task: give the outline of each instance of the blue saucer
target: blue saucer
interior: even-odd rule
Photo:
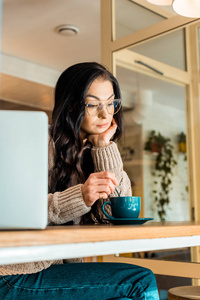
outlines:
[[[148,221],[153,220],[153,218],[115,218],[111,219],[105,218],[107,219],[102,219],[108,221],[115,225],[140,225]]]

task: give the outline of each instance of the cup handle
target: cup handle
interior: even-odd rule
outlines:
[[[106,206],[104,205],[108,205],[107,204],[111,206],[111,202],[109,201],[107,201],[103,204],[102,209],[104,214],[110,219],[114,219],[115,218],[107,214],[104,207]]]

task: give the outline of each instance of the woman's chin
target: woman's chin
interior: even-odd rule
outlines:
[[[97,128],[95,133],[93,134],[101,134],[105,132],[108,128],[107,127],[105,128]]]
[[[99,132],[105,132],[110,126],[110,124],[105,124],[107,125],[96,125],[95,130],[97,130]]]

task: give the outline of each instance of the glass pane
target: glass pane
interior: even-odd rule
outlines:
[[[128,49],[148,57],[159,61],[177,68],[182,70],[186,70],[186,63],[185,42],[185,30],[181,29],[156,38],[136,46],[134,46]]]
[[[155,221],[165,220],[168,221],[186,221],[190,219],[189,209],[188,178],[188,166],[186,148],[186,119],[185,96],[185,88],[183,87],[118,66],[116,75],[119,81],[122,90],[122,94],[124,109],[124,120],[126,121],[125,138],[120,141],[119,146],[122,156],[125,169],[131,179],[132,185],[133,195],[142,196],[142,210],[141,217],[153,217]]]
[[[134,1],[122,0],[115,0],[114,4],[115,10],[115,39],[118,39],[127,35],[138,31],[146,28],[157,23],[161,22],[167,18],[171,17],[177,14],[169,7],[157,6],[146,3],[147,7],[141,5]],[[148,8],[151,7],[151,9]]]

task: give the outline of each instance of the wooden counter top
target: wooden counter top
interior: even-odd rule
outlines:
[[[11,247],[37,246],[46,245],[54,245],[63,244],[80,243],[127,240],[148,239],[178,237],[187,237],[200,235],[200,222],[167,222],[163,223],[149,222],[142,225],[125,225],[121,226],[109,225],[87,225],[78,226],[80,225],[68,226],[49,226],[44,230],[32,230],[0,231],[0,248]]]

